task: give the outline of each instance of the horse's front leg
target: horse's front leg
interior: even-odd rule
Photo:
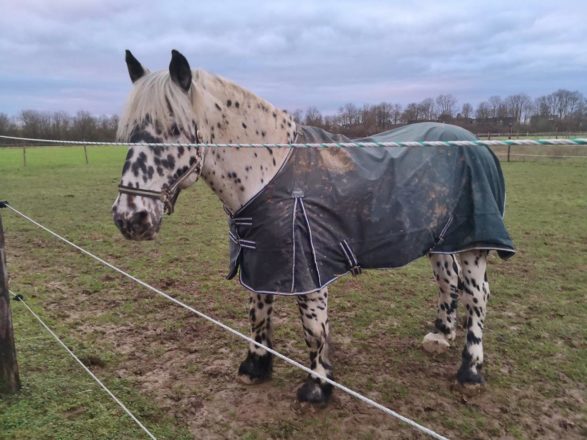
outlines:
[[[305,295],[299,295],[297,299],[304,331],[305,341],[309,349],[310,361],[310,367],[313,372],[332,379],[332,367],[329,357],[329,327],[327,306],[328,298],[328,289],[323,287],[320,291]],[[298,389],[297,394],[298,400],[314,403],[326,403],[329,399],[332,393],[332,385],[325,382],[310,374],[304,384]]]
[[[263,295],[252,293],[250,297],[250,306],[249,313],[251,325],[251,337],[257,342],[271,348],[272,346],[272,328],[271,317],[274,299],[273,295]],[[250,342],[246,359],[241,363],[238,374],[241,381],[251,384],[261,382],[271,377],[272,367],[272,355],[264,349]]]

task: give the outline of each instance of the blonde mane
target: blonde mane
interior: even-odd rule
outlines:
[[[163,125],[154,128],[166,132],[175,124],[180,131],[188,133],[193,130],[193,113],[191,100],[180,87],[173,83],[167,70],[163,70],[158,72],[150,73],[137,80],[130,94],[124,111],[121,117],[116,137],[123,142],[129,140],[134,128],[150,122]]]
[[[226,103],[226,98],[231,98],[233,102],[247,103],[254,104],[256,108],[262,108],[280,111],[275,106],[264,99],[235,83],[221,76],[201,69],[193,70],[194,78],[194,82],[196,86],[202,88],[212,96],[220,101],[224,104]]]
[[[150,73],[137,80],[130,93],[127,103],[120,120],[117,137],[120,142],[129,141],[135,128],[153,124],[157,134],[165,133],[175,124],[179,131],[189,133],[193,131],[195,123],[199,122],[205,142],[213,142],[206,126],[210,123],[217,124],[216,117],[213,112],[216,105],[226,111],[223,117],[229,117],[228,113],[236,111],[242,115],[256,113],[255,122],[260,127],[258,131],[268,134],[277,128],[275,120],[285,118],[292,120],[288,115],[257,95],[224,78],[200,69],[191,71],[194,75],[188,97],[171,79],[167,70]],[[227,134],[228,138],[224,142],[240,140],[240,134]],[[265,142],[266,138],[257,140]],[[238,128],[233,126],[230,131]],[[231,109],[229,103],[233,103]]]

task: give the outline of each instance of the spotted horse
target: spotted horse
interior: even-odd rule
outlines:
[[[267,348],[272,346],[272,315],[275,295],[294,295],[298,304],[312,372],[297,392],[298,400],[324,404],[329,400],[333,387],[316,376],[333,377],[333,366],[329,354],[328,285],[345,273],[359,274],[363,269],[401,266],[421,256],[428,255],[438,284],[438,306],[434,329],[423,338],[423,347],[429,351],[445,351],[456,336],[458,300],[466,307],[466,341],[456,379],[462,384],[482,384],[483,347],[482,342],[489,288],[486,273],[488,251],[495,250],[505,259],[515,251],[502,221],[505,195],[503,179],[497,158],[485,147],[446,146],[394,148],[255,148],[134,145],[129,148],[113,210],[113,220],[125,237],[132,240],[152,240],[159,231],[164,213],[172,214],[178,193],[201,178],[219,198],[229,216],[230,278],[240,272],[240,281],[250,292],[250,325],[253,339]],[[174,49],[168,70],[151,73],[127,50],[126,60],[133,88],[119,126],[118,140],[131,143],[232,143],[284,144],[348,140],[315,128],[297,126],[291,115],[231,82],[202,70],[192,70],[185,57]],[[406,127],[363,140],[474,140],[471,133],[450,125],[426,124]],[[240,379],[253,384],[268,379],[272,372],[272,357],[266,350],[251,343],[238,371]]]

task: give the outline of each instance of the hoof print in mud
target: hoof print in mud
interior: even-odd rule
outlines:
[[[238,371],[238,378],[242,383],[249,384],[254,384],[263,382],[271,378],[272,370],[272,357],[268,352],[264,355],[259,355],[249,352],[245,360],[241,364]]]
[[[314,404],[327,404],[332,396],[333,386],[327,383],[321,384],[319,380],[308,377],[302,386],[297,391],[297,399],[301,402],[306,402]]]
[[[471,398],[479,395],[483,393],[486,389],[486,383],[459,383],[457,379],[451,388],[454,392],[459,393],[463,399]]]

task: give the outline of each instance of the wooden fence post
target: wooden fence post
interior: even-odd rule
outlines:
[[[84,144],[83,147],[85,156],[85,160],[86,164],[89,164],[87,151],[86,144]]]
[[[26,157],[26,145],[23,145],[23,165],[25,168],[27,164]]]
[[[0,395],[4,394],[15,393],[20,389],[20,382],[14,340],[10,302],[10,297],[8,287],[8,275],[6,263],[5,242],[1,214],[0,216]],[[0,208],[3,208],[5,202],[0,201]]]

